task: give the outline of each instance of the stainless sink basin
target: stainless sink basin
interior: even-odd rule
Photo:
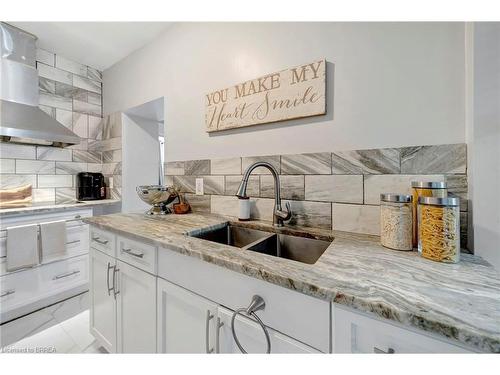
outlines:
[[[231,225],[232,224],[227,224],[226,226],[197,234],[189,234],[190,236],[199,238],[218,243],[242,248],[259,240],[268,237],[270,233],[263,231]]]
[[[313,238],[264,231],[256,229],[248,228],[238,225],[228,224],[220,228],[188,235],[210,241],[240,248],[243,250],[247,250],[300,262],[310,264],[314,264],[329,246],[332,241]]]

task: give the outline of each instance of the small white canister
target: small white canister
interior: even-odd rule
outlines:
[[[380,195],[380,214],[381,244],[385,247],[396,250],[401,250],[410,251],[413,249],[412,238],[412,196],[404,194],[386,193]]]
[[[239,198],[239,215],[238,217],[240,221],[246,221],[250,220],[250,201],[249,197],[244,197],[246,198]]]

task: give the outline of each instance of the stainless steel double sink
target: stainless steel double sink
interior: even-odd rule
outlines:
[[[314,264],[329,246],[332,241],[307,237],[288,234],[270,232],[227,223],[225,226],[215,229],[187,235],[218,243],[236,247],[242,249],[278,257],[309,264]]]

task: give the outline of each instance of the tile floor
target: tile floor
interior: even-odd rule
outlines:
[[[5,347],[1,351],[5,353],[27,352],[32,353],[91,353],[93,354],[106,353],[105,349],[100,346],[89,332],[89,311],[87,310],[71,318],[42,331]]]

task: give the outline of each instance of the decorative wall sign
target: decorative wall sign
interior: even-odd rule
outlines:
[[[313,62],[267,75],[207,94],[205,100],[205,106],[206,128],[207,132],[212,132],[253,125],[326,114],[325,98],[326,94],[326,59]]]

